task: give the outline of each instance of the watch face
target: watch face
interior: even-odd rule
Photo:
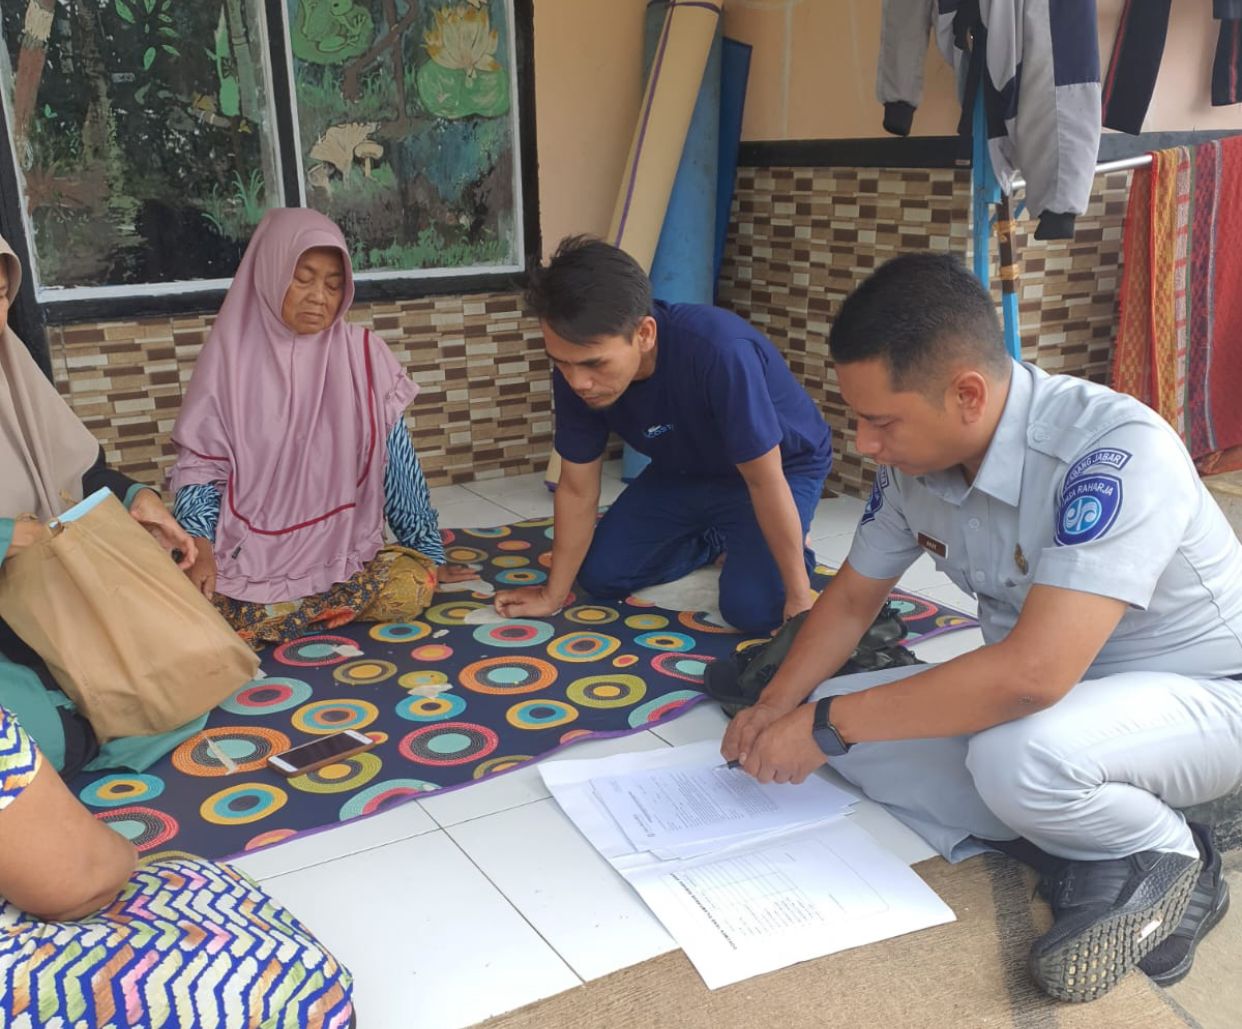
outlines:
[[[824,754],[830,757],[841,756],[847,752],[847,747],[833,728],[829,726],[814,730],[812,735],[816,744]]]

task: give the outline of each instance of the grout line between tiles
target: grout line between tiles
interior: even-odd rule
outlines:
[[[555,799],[549,794],[546,796],[520,802],[516,804],[455,821],[450,824],[441,823],[431,811],[424,807],[423,809],[436,823],[439,829],[446,832],[454,828],[497,815],[535,805],[549,799]]]
[[[247,873],[252,878],[261,883],[271,882],[284,876],[295,874],[319,867],[412,839],[430,836],[438,832],[445,832],[444,827],[436,823],[433,827],[421,832],[416,832],[338,855],[320,860],[313,861],[305,865],[283,871],[266,877]],[[325,832],[332,832],[331,828]],[[430,818],[430,813],[426,812]]]
[[[586,982],[567,959],[549,939],[541,932],[518,906],[473,858],[453,835],[450,830],[446,829],[444,831],[452,843],[471,864],[489,883],[504,900],[561,961],[574,978],[583,986]]]

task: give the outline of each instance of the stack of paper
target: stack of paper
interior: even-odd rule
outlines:
[[[602,855],[632,885],[689,956],[710,989],[804,960],[953,920],[953,913],[909,868],[844,818],[855,799],[817,775],[801,785],[759,785],[742,771],[723,768],[717,743],[709,742],[660,751],[625,754],[597,760],[564,760],[541,765],[544,781],[565,812]]]

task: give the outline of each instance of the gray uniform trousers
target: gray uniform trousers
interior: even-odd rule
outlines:
[[[1129,672],[1082,681],[1053,707],[973,735],[857,744],[845,755],[831,760],[831,767],[923,837],[946,858],[956,862],[983,849],[969,837],[1004,841],[1020,835],[1053,855],[1075,860],[1103,860],[1155,849],[1197,856],[1196,847],[1179,809],[1215,799],[1242,785],[1242,682],[1229,679],[1195,679],[1168,672]],[[833,678],[817,687],[811,699],[856,692],[927,670],[914,666]]]

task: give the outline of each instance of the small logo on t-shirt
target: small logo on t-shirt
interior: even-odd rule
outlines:
[[[644,436],[648,439],[655,439],[673,430],[675,425],[671,423],[650,426],[644,430]]]

